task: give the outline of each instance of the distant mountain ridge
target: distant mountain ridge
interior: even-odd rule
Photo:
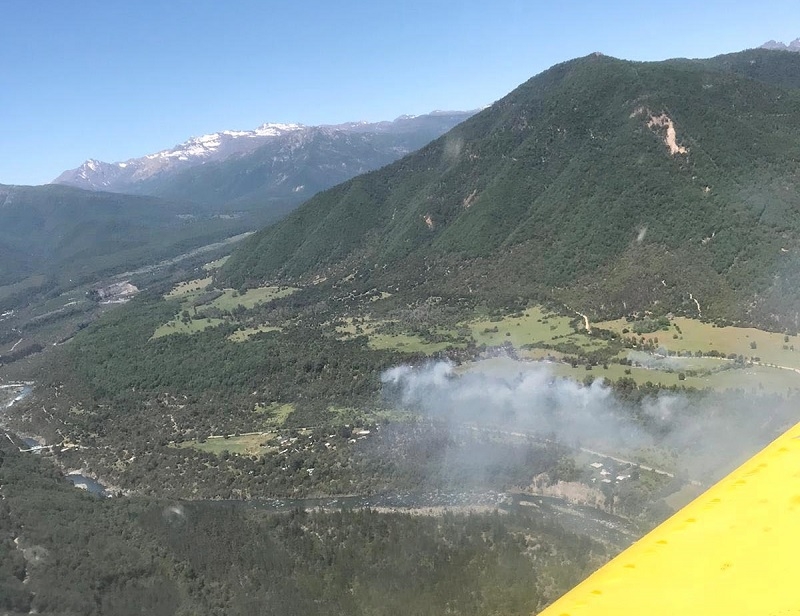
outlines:
[[[146,179],[156,174],[166,171],[189,167],[209,161],[220,160],[232,155],[245,153],[255,149],[269,139],[281,136],[306,127],[296,124],[265,124],[253,130],[245,131],[227,130],[191,138],[185,142],[166,150],[121,162],[110,163],[92,159],[87,160],[79,167],[62,173],[51,183],[70,185],[80,188],[92,190],[113,190]]]
[[[788,43],[790,44],[785,44],[779,41],[771,40],[761,45],[761,48],[770,50],[787,51],[796,52],[800,52],[800,38],[798,38]]]
[[[327,163],[313,147],[334,153],[335,165],[350,167],[330,182],[322,178],[309,182],[326,188],[340,181],[383,165],[420,147],[475,113],[435,111],[421,116],[402,116],[391,122],[354,122],[325,126],[307,126],[299,124],[264,124],[253,130],[227,130],[192,138],[169,149],[125,161],[111,163],[90,159],[77,168],[63,172],[52,182],[84,189],[139,194],[200,201],[217,205],[258,193],[252,197],[275,197],[268,187],[286,183],[296,174],[300,180],[281,193],[300,192],[294,199],[310,197],[316,191],[306,187],[301,168],[309,158],[318,158],[319,171],[324,175]],[[356,155],[353,161],[346,160],[351,150]],[[237,174],[250,176],[242,181],[236,178]],[[229,185],[228,190],[220,190],[219,185]],[[265,158],[276,164],[264,165]],[[208,172],[214,179],[202,177]]]

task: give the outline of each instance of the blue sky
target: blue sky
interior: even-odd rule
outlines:
[[[126,1],[4,0],[0,5],[3,32],[0,43],[0,184],[42,184],[91,157],[113,162],[164,149],[193,136],[225,129],[248,129],[266,122],[334,123],[352,120],[379,120],[440,109],[469,109],[487,105],[552,64],[596,51],[626,59],[655,60],[673,57],[705,57],[760,45],[769,38],[786,42],[800,36],[800,1],[778,0],[769,3],[722,1],[652,3],[569,0],[546,2],[531,0],[402,1],[393,4],[379,1],[133,0]]]

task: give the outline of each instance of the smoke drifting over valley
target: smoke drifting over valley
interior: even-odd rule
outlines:
[[[748,458],[799,419],[797,396],[747,395],[742,391],[712,392],[627,391],[614,388],[599,378],[586,385],[567,378],[557,377],[547,363],[518,361],[504,358],[477,363],[465,371],[444,360],[419,366],[401,365],[386,371],[382,376],[385,397],[388,401],[454,427],[466,425],[535,436],[625,457],[655,446],[677,459],[676,472],[687,471],[690,477],[705,482],[714,480]]]
[[[605,432],[609,438],[629,431],[628,438],[639,438],[632,433],[633,425],[625,425],[614,416],[615,404],[611,390],[598,379],[589,386],[583,386],[572,380],[555,378],[546,364],[517,362],[502,359],[487,370],[469,371],[457,374],[454,364],[444,361],[427,364],[417,368],[405,365],[393,368],[384,373],[383,380],[389,393],[398,395],[402,406],[419,410],[431,418],[457,423],[481,424],[503,429],[532,431],[545,435],[552,435],[566,442],[587,439]]]

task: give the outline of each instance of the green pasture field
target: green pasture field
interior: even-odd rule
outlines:
[[[165,324],[158,327],[155,331],[151,339],[155,339],[165,336],[177,334],[194,334],[219,325],[226,323],[225,319],[207,318],[190,320],[186,324],[177,317]]]
[[[251,308],[260,303],[287,296],[295,292],[295,288],[270,286],[251,289],[241,294],[233,289],[226,289],[221,296],[207,303],[193,307],[197,309],[212,307],[224,311],[232,310],[241,305],[246,308]],[[236,322],[230,319],[214,318],[193,319],[188,323],[184,323],[179,314],[157,329],[153,335],[153,339],[172,334],[193,334],[226,322]],[[181,299],[181,310],[186,310],[192,307],[191,301],[208,291],[207,287],[211,280],[211,276],[178,284],[166,295],[164,299]],[[266,325],[262,325],[235,332],[228,338],[233,342],[244,342],[251,336],[260,332],[280,330],[280,328]]]
[[[647,383],[669,387],[674,385],[702,389],[708,388],[717,390],[738,389],[745,391],[767,391],[785,394],[790,390],[800,388],[800,375],[791,370],[755,365],[738,367],[731,361],[711,359],[706,365],[706,371],[693,375],[684,373],[685,379],[679,379],[680,370],[667,371],[610,363],[603,365],[595,365],[588,371],[585,365],[579,364],[574,368],[568,363],[561,362],[531,361],[527,362],[530,369],[540,368],[548,371],[555,377],[563,377],[582,382],[588,377],[595,379],[602,378],[613,381],[623,378],[630,378],[640,385]],[[459,372],[474,370],[488,372],[497,371],[504,374],[509,374],[515,370],[519,372],[527,367],[509,358],[498,357],[466,364],[459,368]],[[689,365],[699,366],[698,361],[694,360]]]
[[[713,350],[724,355],[742,355],[745,359],[757,358],[759,363],[785,367],[800,370],[800,340],[797,336],[764,331],[753,328],[733,327],[717,327],[716,325],[682,317],[672,319],[669,331],[659,331],[642,335],[647,340],[658,339],[658,344],[671,351],[693,353],[700,351],[705,354]],[[623,318],[618,320],[596,323],[596,327],[610,330],[622,334],[622,329],[631,329],[631,324]],[[624,335],[636,335],[631,332]]]
[[[201,291],[205,290],[212,281],[212,277],[206,277],[206,278],[190,280],[177,284],[170,292],[165,295],[165,299],[171,299],[182,298],[188,295],[196,295]]]
[[[208,272],[216,270],[222,267],[227,261],[230,257],[230,255],[225,256],[218,259],[205,264],[201,267]]]
[[[366,335],[369,340],[368,344],[372,349],[379,350],[392,349],[415,353],[434,353],[443,351],[450,347],[463,347],[465,343],[455,341],[456,333],[445,330],[439,332],[451,337],[452,341],[432,342],[428,341],[418,334],[406,333],[390,333],[380,332],[381,327],[392,323],[387,321],[372,320],[368,318],[361,319],[357,324],[352,318],[348,318],[340,325],[335,328],[342,339],[354,338],[359,335]]]
[[[164,296],[164,299],[174,299],[180,297],[184,297],[188,295],[195,295],[204,290],[207,286],[211,284],[211,276],[204,278],[197,278],[193,280],[188,280],[184,282],[180,282],[174,286],[172,290]]]
[[[510,341],[516,348],[527,344],[544,343],[551,343],[555,340],[566,338],[584,344],[591,342],[589,338],[583,334],[577,334],[570,324],[571,318],[553,314],[540,307],[532,306],[525,310],[523,316],[507,316],[500,319],[481,319],[467,323],[477,344],[484,344],[496,347]]]
[[[232,310],[238,306],[242,306],[249,309],[260,303],[263,303],[290,295],[297,291],[297,288],[268,286],[250,289],[243,293],[240,293],[233,289],[225,289],[223,295],[208,303],[202,305],[204,306],[217,308],[221,310]]]
[[[282,404],[274,403],[266,406],[258,405],[257,404],[254,410],[258,413],[269,414],[268,424],[278,427],[283,426],[288,418],[295,409],[295,405],[291,403]]]
[[[261,455],[275,449],[277,436],[270,432],[225,437],[217,436],[210,437],[202,442],[195,440],[178,443],[178,447],[186,447],[218,455],[225,451],[232,454],[245,455]]]
[[[245,342],[251,337],[259,333],[264,333],[274,331],[280,331],[283,329],[277,326],[263,325],[238,330],[229,336],[228,339],[234,342]]]

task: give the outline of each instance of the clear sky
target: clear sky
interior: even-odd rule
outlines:
[[[382,120],[439,109],[473,109],[491,103],[530,77],[556,63],[596,51],[625,59],[655,60],[673,57],[704,57],[758,46],[770,38],[787,42],[800,36],[800,2],[793,0],[763,2],[679,0],[657,3],[604,0],[440,0],[391,2],[351,0],[1,0],[0,11],[0,183],[42,184],[89,158],[115,162],[164,149],[194,136],[219,130],[253,128],[265,122],[335,123],[353,120]]]

